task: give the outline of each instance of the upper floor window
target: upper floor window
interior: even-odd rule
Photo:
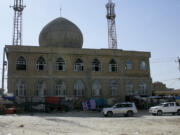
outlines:
[[[102,88],[101,85],[100,81],[96,80],[95,80],[92,85],[92,91],[94,96],[100,96],[101,88]]]
[[[130,80],[128,83],[127,81],[125,88],[126,86],[126,95],[131,96],[129,95],[134,95],[134,89],[133,91],[134,87],[134,86],[132,82]]]
[[[117,96],[118,94],[118,85],[116,80],[112,80],[111,82],[110,80],[110,90],[111,96]]]
[[[117,72],[118,70],[118,65],[114,59],[112,59],[109,64],[109,72]]]
[[[84,69],[84,65],[82,60],[78,58],[75,63],[74,66],[74,71],[79,72],[83,71]]]
[[[23,81],[19,81],[16,86],[16,96],[25,96],[25,91],[26,93],[25,88],[25,82]]]
[[[36,85],[36,96],[38,96],[42,97],[46,95],[46,83],[45,85],[44,81],[40,80],[42,81],[38,81]]]
[[[140,64],[140,70],[146,70],[147,68],[146,62],[145,61],[141,61]]]
[[[26,70],[26,61],[24,57],[22,56],[18,57],[18,59],[16,61],[16,70]]]
[[[43,57],[39,57],[36,64],[37,70],[40,71],[45,70],[46,62],[44,58]]]
[[[75,96],[83,96],[83,93],[85,89],[84,83],[80,80],[77,80],[74,85],[74,88]]]
[[[64,82],[62,81],[58,81],[56,84],[56,96],[65,96],[66,87]]]
[[[146,83],[142,81],[141,83],[140,81],[139,88],[139,94],[142,95],[146,95],[147,93],[147,84]]]
[[[59,71],[65,71],[65,62],[62,58],[58,58],[56,62],[56,70]]]
[[[94,59],[92,63],[92,71],[95,72],[100,72],[101,70],[101,63],[98,59]]]
[[[133,69],[133,65],[132,61],[128,60],[129,61],[126,61],[125,65],[125,69],[128,70],[132,70]]]

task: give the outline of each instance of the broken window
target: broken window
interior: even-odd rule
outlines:
[[[56,62],[56,70],[59,71],[65,71],[65,62],[62,58],[58,58]]]
[[[38,71],[42,71],[45,70],[46,62],[44,58],[43,57],[39,57],[37,61],[36,66]]]
[[[78,72],[82,72],[84,69],[84,65],[82,60],[78,58],[75,63],[74,67],[74,71]]]
[[[22,56],[21,56],[17,59],[16,64],[16,70],[26,70],[26,61],[24,57]]]
[[[92,63],[92,71],[95,72],[100,72],[101,70],[101,64],[99,60],[98,59],[94,59]]]
[[[109,72],[117,72],[118,70],[118,65],[114,59],[112,59],[109,64]]]

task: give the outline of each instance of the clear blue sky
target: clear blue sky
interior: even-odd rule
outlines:
[[[180,88],[180,80],[176,79],[180,77],[180,72],[178,69],[178,65],[175,61],[180,54],[180,0],[113,0],[116,4],[116,12],[117,16],[116,21],[118,44],[118,48],[124,50],[151,51],[151,74],[153,81],[163,81],[168,87],[175,88]],[[42,28],[50,21],[60,16],[60,7],[62,7],[62,16],[74,22],[82,31],[84,38],[83,48],[108,48],[107,35],[107,21],[105,17],[106,13],[105,5],[108,0],[23,0],[27,7],[26,7],[23,13],[23,45],[32,45],[39,46],[38,40],[39,34]],[[12,44],[13,22],[13,10],[8,7],[13,4],[13,0],[0,0],[0,16],[1,20],[0,31],[0,56],[2,62],[2,50],[5,44]],[[2,68],[2,63],[1,61],[0,65]]]

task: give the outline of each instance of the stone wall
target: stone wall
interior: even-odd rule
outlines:
[[[147,95],[151,95],[151,81],[149,61],[150,53],[148,52],[126,51],[121,50],[99,49],[83,49],[61,48],[49,48],[30,46],[6,46],[6,52],[8,59],[8,92],[15,92],[16,86],[18,80],[24,80],[26,83],[26,96],[33,96],[35,93],[35,85],[38,80],[42,80],[46,82],[47,90],[47,95],[54,95],[55,88],[55,84],[56,80],[63,80],[66,85],[66,96],[74,96],[74,84],[76,80],[82,80],[85,85],[84,97],[88,98],[92,96],[92,84],[94,80],[99,80],[102,86],[101,93],[100,97],[111,97],[109,90],[109,82],[112,80],[116,80],[118,83],[118,94],[114,97],[124,100],[125,98],[126,89],[125,85],[127,81],[131,80],[134,84],[134,91],[138,91],[140,82],[144,80],[147,84],[148,91]],[[27,67],[26,71],[16,71],[16,60],[19,56],[23,56],[27,62]],[[44,71],[37,71],[36,66],[36,61],[41,55],[46,61],[46,67]],[[83,61],[84,65],[84,72],[74,72],[74,63],[77,58],[79,58]],[[66,71],[56,71],[56,61],[59,57],[63,58],[66,64]],[[101,72],[92,72],[92,62],[95,58],[99,60],[102,64],[102,68]],[[117,62],[118,66],[118,72],[109,72],[109,63],[112,58]],[[131,60],[133,63],[133,70],[125,70],[125,64],[127,60]],[[147,70],[140,70],[139,65],[142,60],[146,62],[147,66]]]

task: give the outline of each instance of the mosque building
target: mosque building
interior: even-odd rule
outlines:
[[[150,52],[132,51],[127,51],[119,49],[88,49],[82,48],[83,44],[83,35],[79,28],[73,23],[65,18],[59,17],[46,25],[39,34],[39,42],[40,46],[16,46],[6,45],[5,50],[8,62],[8,91],[12,93],[17,97],[35,97],[56,96],[74,99],[81,99],[83,100],[91,98],[99,98],[114,99],[118,101],[124,101],[133,96],[151,96],[151,88],[152,80],[150,74],[150,66],[149,64]]]

